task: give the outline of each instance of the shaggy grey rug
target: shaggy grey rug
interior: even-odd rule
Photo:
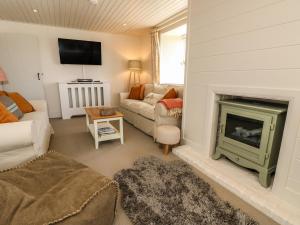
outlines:
[[[119,183],[122,194],[121,204],[126,213],[134,225],[257,225],[259,224],[241,211],[233,208],[230,204],[221,200],[215,193],[209,185],[193,173],[192,169],[186,164],[179,160],[168,162],[163,161],[155,157],[150,157],[137,160],[134,164],[133,168],[122,170],[115,175],[115,180]]]

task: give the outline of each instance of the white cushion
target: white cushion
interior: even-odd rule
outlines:
[[[152,93],[150,93],[145,97],[143,101],[146,103],[147,103],[154,106],[155,104],[163,98],[163,95],[151,92]]]
[[[157,128],[157,140],[158,142],[163,144],[174,145],[179,143],[180,139],[180,130],[178,127],[169,125],[162,125]]]
[[[130,110],[130,111],[138,113],[139,111],[139,109],[140,105],[138,104],[142,101],[138,100],[129,99],[125,99],[121,102],[121,106],[125,108],[126,109]]]

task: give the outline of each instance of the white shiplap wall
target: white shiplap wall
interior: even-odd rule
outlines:
[[[190,0],[189,11],[189,46],[186,85],[185,109],[183,129],[185,141],[197,147],[198,151],[208,155],[207,142],[207,122],[211,112],[207,109],[209,96],[208,92],[209,86],[216,85],[244,87],[266,89],[281,89],[292,90],[296,93],[300,91],[300,0],[253,0],[249,1],[237,0]],[[281,192],[286,192],[289,199],[300,199],[300,126],[298,137],[293,139],[293,149],[289,149],[290,153],[290,161],[284,170],[285,176]],[[293,117],[294,126],[299,126],[299,117]],[[299,102],[295,102],[295,106],[299,106]],[[295,131],[292,135],[296,136]]]

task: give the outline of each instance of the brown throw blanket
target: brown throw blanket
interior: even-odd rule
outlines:
[[[11,169],[0,173],[0,225],[28,225],[51,224],[55,223],[64,224],[70,224],[71,221],[77,221],[75,216],[80,216],[81,212],[86,208],[90,209],[87,205],[95,198],[102,197],[106,201],[99,200],[90,205],[96,205],[98,214],[101,215],[101,209],[109,218],[98,218],[98,223],[86,223],[89,224],[111,224],[113,220],[118,186],[115,182],[97,173],[85,166],[61,155],[52,151],[18,168]],[[65,219],[69,221],[68,223],[62,223]],[[89,218],[86,214],[83,218]],[[109,220],[111,222],[104,222]]]

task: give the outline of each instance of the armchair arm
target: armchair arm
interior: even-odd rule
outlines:
[[[18,148],[23,147],[29,146],[33,144],[33,121],[20,121],[22,122],[17,122],[0,124],[0,134],[1,138],[0,145],[0,152],[4,152],[9,150],[13,150]]]
[[[128,98],[129,94],[129,92],[121,92],[120,95],[120,102],[124,102],[123,101]]]
[[[33,107],[36,111],[40,111],[47,112],[47,102],[44,100],[30,100],[29,102],[31,103]]]
[[[155,115],[159,117],[159,116],[161,117],[163,116],[168,117],[168,110],[164,104],[159,102],[155,105]]]

